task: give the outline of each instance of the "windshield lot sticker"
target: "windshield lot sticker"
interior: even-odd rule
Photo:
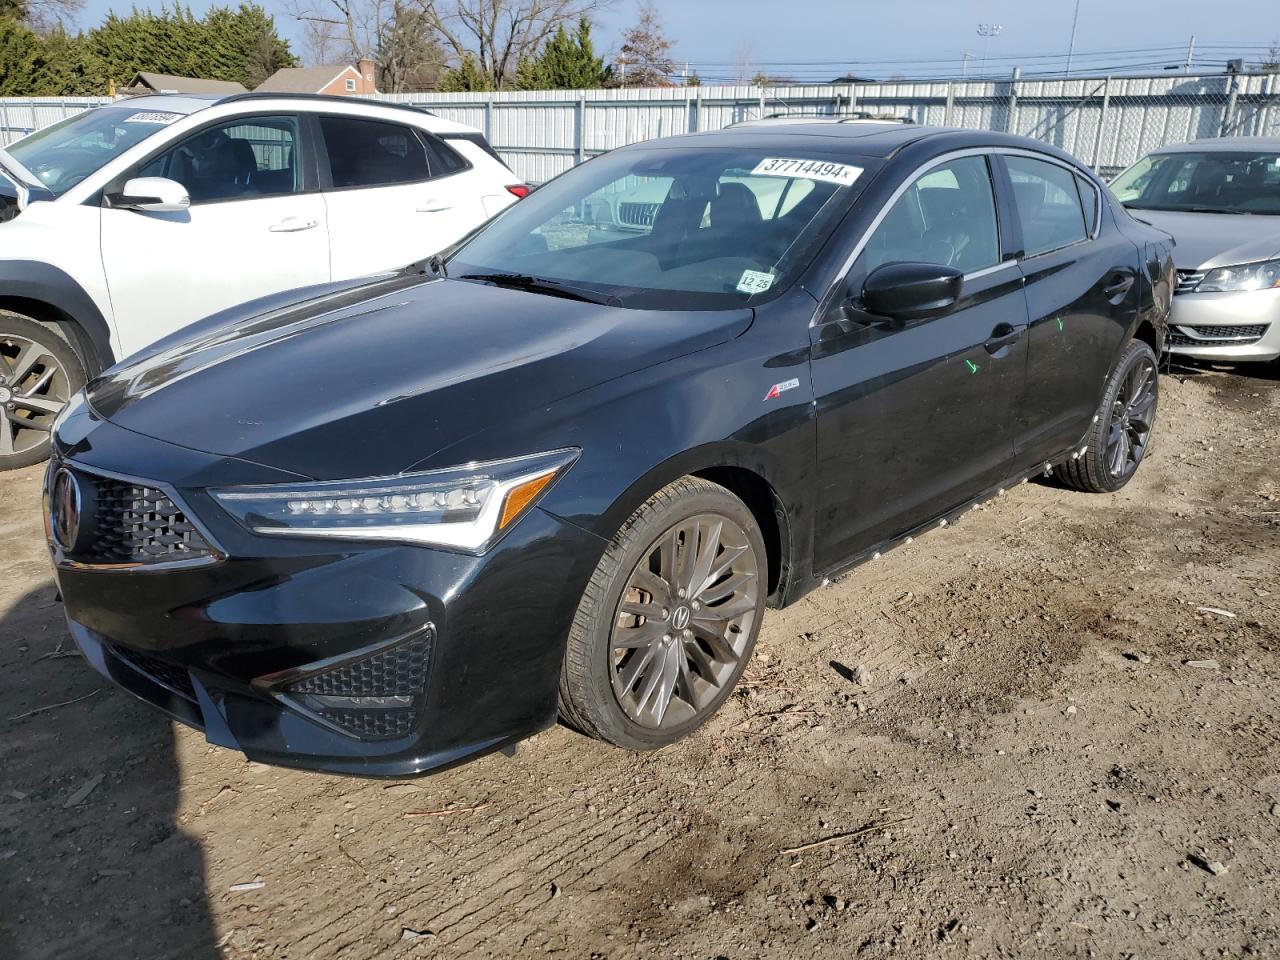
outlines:
[[[813,160],[782,158],[765,158],[760,161],[752,171],[752,175],[807,179],[816,181],[829,182],[844,186],[853,184],[862,172],[862,168],[845,164]]]
[[[753,294],[765,292],[771,287],[774,280],[773,274],[747,269],[742,274],[737,284],[737,290],[742,293]]]
[[[163,112],[140,112],[131,115],[123,122],[130,123],[144,123],[165,125],[170,124],[182,118],[182,114]]]

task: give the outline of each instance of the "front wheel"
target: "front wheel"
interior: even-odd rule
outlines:
[[[684,477],[659,491],[633,514],[611,541],[584,594],[568,639],[560,688],[560,713],[565,722],[586,734],[629,749],[654,749],[681,739],[706,721],[731,693],[751,655],[763,616],[768,570],[763,539],[752,512],[725,488],[700,478]]]
[[[1120,489],[1131,479],[1147,452],[1157,410],[1159,386],[1156,356],[1148,344],[1135,340],[1128,345],[1107,382],[1102,401],[1089,432],[1084,455],[1063,464],[1057,472],[1067,485],[1088,492],[1110,492]]]
[[[0,310],[0,472],[40,463],[50,455],[52,424],[73,394],[85,384],[84,366],[71,346],[54,331],[30,318],[13,312]]]

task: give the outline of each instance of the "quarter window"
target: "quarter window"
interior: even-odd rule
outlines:
[[[967,273],[999,264],[999,246],[994,194],[987,161],[983,156],[971,156],[953,160],[932,169],[915,180],[894,204],[868,240],[863,255],[867,272],[888,262],[920,262],[953,267]]]
[[[1097,228],[1098,213],[1099,207],[1097,190],[1092,183],[1085,178],[1077,174],[1076,181],[1085,218],[1087,235],[1093,236]]]
[[[1010,154],[1005,158],[1013,188],[1018,218],[1021,225],[1026,256],[1030,257],[1084,240],[1091,231],[1086,228],[1086,220],[1075,175],[1069,170],[1054,163]]]
[[[298,160],[298,125],[295,117],[255,117],[227,122],[200,131],[142,166],[136,175],[144,177],[164,177],[183,184],[194,204],[290,194],[302,191],[301,166]]]
[[[412,128],[389,122],[323,115],[319,121],[326,147],[334,188],[375,187],[420,182],[430,179],[430,168],[424,144]]]

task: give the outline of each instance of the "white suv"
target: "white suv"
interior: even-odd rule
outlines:
[[[87,377],[179,328],[230,306],[290,289],[398,269],[447,247],[528,192],[475,129],[412,108],[350,98],[252,94],[227,97],[160,96],[135,98],[88,111],[32,134],[0,152],[0,470],[36,463],[46,456],[53,419]]]

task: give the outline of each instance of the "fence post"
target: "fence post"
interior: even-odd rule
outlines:
[[[950,126],[952,118],[954,103],[954,81],[948,81],[944,116],[943,121],[943,126]]]
[[[856,113],[857,100],[856,85],[851,82],[848,87],[849,107],[848,111],[851,116]]]
[[[1015,132],[1015,113],[1017,105],[1017,85],[1020,78],[1020,67],[1015,66],[1012,72],[1007,101],[1007,113],[1005,131],[1011,133]]]
[[[701,117],[702,109],[702,96],[701,87],[699,86],[693,103],[692,132],[700,132]]]
[[[576,162],[581,165],[585,158],[585,124],[586,102],[585,92],[580,92],[577,104],[575,140]]]
[[[11,142],[10,135],[10,125],[8,109],[8,103],[6,99],[0,98],[0,146],[6,146]]]
[[[484,132],[485,138],[492,146],[493,138],[493,121],[494,103],[492,97],[492,93],[486,100],[484,106]]]
[[[1238,93],[1238,74],[1232,73],[1230,77],[1230,89],[1228,102],[1224,114],[1219,137],[1225,137],[1229,135],[1233,127],[1232,118],[1236,110]]]
[[[763,83],[759,87],[759,119],[763,119],[765,115],[765,93]]]
[[[1103,97],[1093,147],[1091,165],[1096,173],[1099,163],[1103,133],[1109,110],[1110,84],[1111,78],[1109,74],[1104,80]]]

